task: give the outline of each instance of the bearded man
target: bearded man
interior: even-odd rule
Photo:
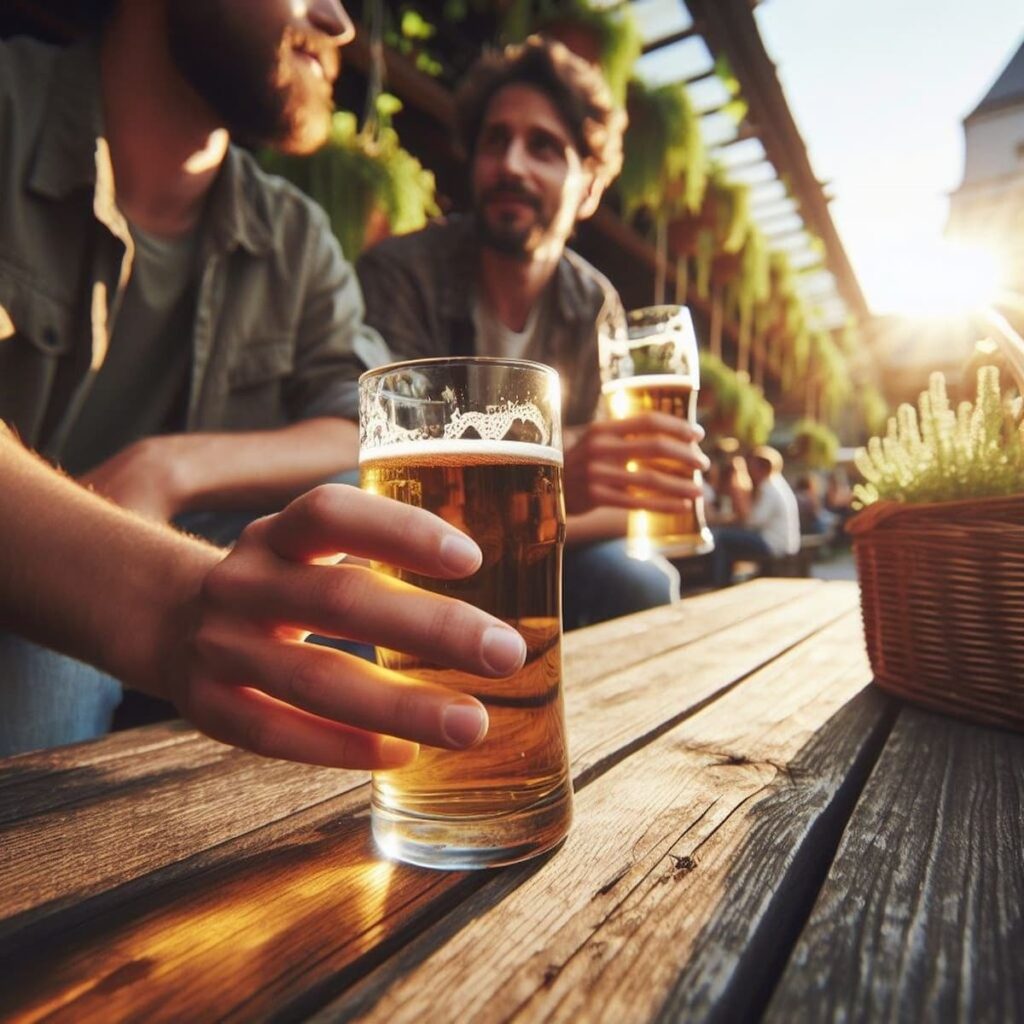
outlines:
[[[122,0],[114,4],[99,36],[62,51],[25,38],[0,43],[0,416],[25,442],[87,486],[128,508],[164,522],[200,510],[276,508],[317,482],[357,465],[356,377],[388,357],[379,335],[364,326],[359,286],[319,210],[286,183],[265,175],[231,139],[306,153],[327,139],[340,48],[355,32],[338,0]],[[121,689],[114,681],[13,638],[0,635],[0,716],[6,721],[7,754],[23,748],[16,723],[35,723],[28,746],[43,747],[105,732]]]
[[[365,298],[367,322],[378,329],[397,358],[468,355],[527,358],[555,366],[562,380],[565,450],[565,490],[569,524],[564,576],[564,618],[568,629],[672,601],[678,590],[678,573],[661,558],[643,562],[628,558],[622,542],[597,538],[623,533],[629,506],[671,512],[700,493],[691,480],[649,468],[633,473],[628,464],[635,460],[668,459],[700,469],[708,466],[698,447],[700,428],[659,412],[613,421],[600,418],[599,334],[625,330],[622,302],[609,281],[566,245],[578,222],[595,212],[605,187],[621,169],[624,115],[614,108],[600,73],[558,43],[535,38],[481,58],[468,74],[455,99],[459,139],[468,156],[474,212],[377,245],[361,255],[357,268]]]

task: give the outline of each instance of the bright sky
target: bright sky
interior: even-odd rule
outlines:
[[[807,145],[814,170],[833,198],[832,216],[873,313],[911,313],[934,307],[949,194],[959,184],[963,166],[962,119],[982,98],[1024,38],[1024,4],[1017,0],[845,0],[765,0],[755,11],[767,52],[774,60],[793,115]]]

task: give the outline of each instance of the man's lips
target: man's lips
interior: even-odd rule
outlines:
[[[504,192],[492,192],[485,195],[484,202],[489,207],[498,209],[515,210],[527,209],[535,213],[539,208],[539,203],[534,197],[524,193]]]
[[[296,55],[300,61],[306,64],[314,75],[329,83],[333,83],[337,77],[340,67],[338,55],[332,47],[316,47],[308,45],[300,45],[293,48]]]

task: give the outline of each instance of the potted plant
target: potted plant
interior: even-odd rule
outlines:
[[[624,162],[616,187],[627,220],[643,209],[655,215],[698,210],[703,199],[706,180],[706,156],[697,116],[684,86],[678,83],[652,86],[634,77],[628,84],[626,105],[629,121],[624,140]]]
[[[951,408],[941,374],[934,374],[916,409],[904,404],[890,420],[884,437],[873,437],[855,460],[866,481],[855,489],[856,514],[848,524],[857,563],[866,640],[876,683],[883,689],[931,708],[983,722],[1024,730],[1024,461],[1024,443],[1019,395],[1009,400],[1000,390],[998,368],[985,366],[978,370],[976,400]],[[1024,342],[1020,342],[1019,363],[1015,370],[1018,392],[1024,376]]]
[[[839,446],[838,436],[827,425],[805,417],[797,423],[792,441],[789,446],[789,453],[793,459],[810,469],[831,469],[835,464]]]
[[[501,21],[501,35],[508,41],[520,41],[533,32],[539,32],[562,42],[568,49],[592,63],[600,66],[615,101],[621,106],[625,100],[626,87],[642,48],[642,39],[631,5],[625,1],[600,5],[581,0],[513,0],[505,9]]]
[[[297,156],[268,152],[262,155],[261,162],[266,169],[289,179],[323,207],[347,258],[354,261],[363,249],[389,234],[401,234],[424,227],[429,217],[437,214],[434,177],[414,156],[401,147],[397,134],[388,122],[380,124],[374,129],[358,130],[355,114],[339,111],[333,115],[330,137],[322,148],[310,156]],[[383,93],[378,99],[378,106],[387,118],[400,108],[399,100]]]

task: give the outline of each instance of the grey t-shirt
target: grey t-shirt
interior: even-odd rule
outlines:
[[[159,238],[132,225],[131,232],[136,249],[132,273],[111,337],[108,352],[59,460],[66,470],[75,475],[88,471],[130,443],[147,436],[183,429],[196,291],[198,231],[178,238]]]

